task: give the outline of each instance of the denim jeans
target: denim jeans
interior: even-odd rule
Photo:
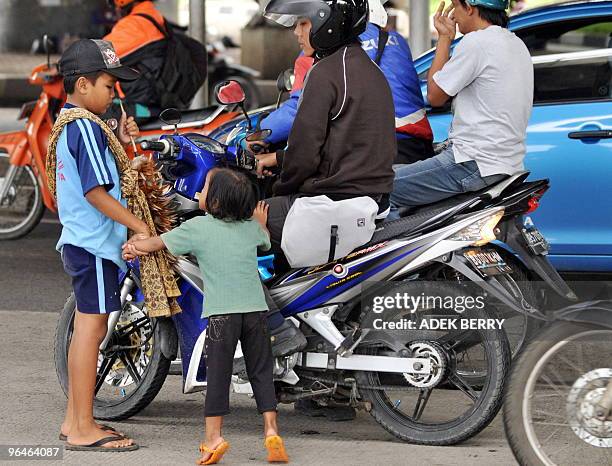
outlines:
[[[476,162],[472,161],[456,164],[451,145],[434,157],[407,165],[399,165],[394,167],[395,172],[394,187],[390,200],[391,208],[387,221],[399,219],[399,209],[403,207],[413,207],[437,202],[462,193],[478,191],[497,182],[506,177],[506,175],[493,175],[482,178]]]

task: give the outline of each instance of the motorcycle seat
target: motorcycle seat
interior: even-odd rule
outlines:
[[[529,175],[526,170],[505,178],[494,184],[479,191],[466,193],[451,197],[438,202],[409,209],[400,210],[401,219],[384,223],[377,229],[368,246],[412,233],[421,227],[431,227],[441,223],[459,212],[471,207],[480,202],[497,198],[505,191],[524,182]]]
[[[204,124],[204,122],[217,112],[219,108],[218,105],[204,108],[191,110],[181,111],[181,122],[178,128],[188,126],[200,126],[196,123]],[[156,130],[160,130],[164,127],[168,127],[168,125],[158,118],[156,118],[140,126],[140,130],[145,131]]]

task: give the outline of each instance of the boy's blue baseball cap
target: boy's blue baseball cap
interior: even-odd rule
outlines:
[[[59,69],[63,76],[69,76],[82,75],[100,71],[106,72],[121,81],[131,81],[136,79],[140,76],[138,72],[121,64],[120,60],[111,42],[103,40],[81,39],[69,46],[63,54],[59,62]]]

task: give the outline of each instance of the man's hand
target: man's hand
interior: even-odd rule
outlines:
[[[263,201],[259,201],[256,206],[253,215],[253,219],[259,222],[263,229],[267,231],[266,227],[269,207],[270,206]]]
[[[136,138],[140,135],[139,129],[133,117],[131,116],[128,118],[126,114],[123,112],[118,126],[117,133],[118,138],[122,144],[128,144],[131,142],[131,138]]]
[[[451,0],[449,7],[444,10],[445,2],[442,0],[434,16],[434,24],[439,36],[439,40],[444,39],[448,39],[452,42],[455,38],[456,34],[457,26],[454,16],[454,8]]]
[[[278,166],[277,165],[277,159],[275,153],[269,153],[267,154],[261,154],[256,156],[257,163],[256,164],[256,170],[258,178],[262,178],[265,176],[273,176],[272,171],[266,169]]]

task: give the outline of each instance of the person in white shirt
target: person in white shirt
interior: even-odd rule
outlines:
[[[396,168],[389,220],[399,219],[399,209],[433,203],[461,193],[477,191],[524,169],[526,131],[533,104],[533,66],[528,49],[519,38],[508,30],[508,0],[454,0],[445,11],[445,1],[441,3],[434,17],[434,23],[439,35],[436,53],[428,77],[428,101],[434,107],[442,106],[453,97],[453,118],[447,146],[441,153],[432,158]],[[464,36],[455,48],[451,59],[450,54],[457,27]]]

